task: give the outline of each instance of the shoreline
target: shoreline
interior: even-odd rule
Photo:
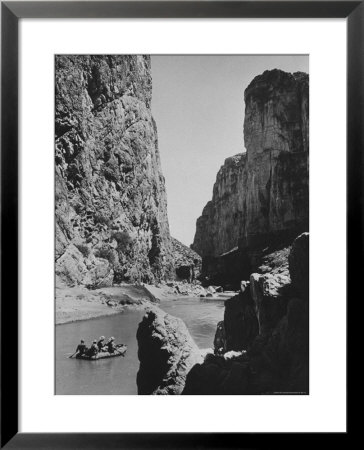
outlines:
[[[190,290],[187,296],[173,291],[169,285],[139,285],[124,284],[115,286],[102,288],[91,290],[81,286],[70,287],[64,286],[56,286],[55,309],[55,325],[59,325],[118,314],[122,314],[126,310],[139,310],[147,308],[149,306],[159,306],[161,301],[172,301],[179,298],[184,298],[189,297],[198,298],[201,296],[194,294]],[[213,297],[204,297],[200,300],[211,301],[224,301],[237,293],[234,292],[217,294]]]
[[[177,296],[168,292],[167,288],[148,285],[140,285],[142,286],[124,284],[126,285],[122,285],[92,290],[79,286],[74,287],[60,286],[56,286],[55,307],[55,326],[119,314],[121,314],[126,310],[141,310],[153,305],[158,306],[161,300],[172,300]]]
[[[127,309],[143,309],[151,304],[158,303],[156,297],[143,286],[127,285],[117,286],[92,290],[79,286],[75,287],[59,286],[56,287],[55,305],[55,325],[59,325],[69,323],[86,320],[118,314],[122,314]]]
[[[55,326],[65,325],[71,323],[86,321],[105,317],[112,316],[119,314],[123,314],[124,310],[118,310],[120,311],[116,311],[108,313],[105,310],[105,313],[100,312],[100,314],[97,313],[89,315],[86,317],[74,318],[68,317],[64,320],[56,318]]]

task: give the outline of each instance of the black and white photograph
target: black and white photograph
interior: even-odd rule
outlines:
[[[56,54],[54,60],[55,92],[55,244],[54,256],[55,286],[55,395],[309,395],[309,55],[218,55]]]

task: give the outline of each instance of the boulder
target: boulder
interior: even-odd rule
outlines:
[[[284,278],[276,277],[270,274],[264,275],[255,274],[251,275],[250,282],[251,280],[250,288],[251,296],[254,301],[256,314],[259,325],[259,334],[264,335],[268,335],[277,324],[280,319],[285,315],[287,304],[287,296],[284,291],[285,287],[290,285],[290,281],[289,278]]]
[[[225,301],[224,325],[226,345],[226,351],[234,350],[239,351],[247,349],[258,334],[259,328],[257,317],[254,306],[249,290],[244,291],[235,296]]]
[[[139,325],[137,333],[138,347],[138,356],[140,365],[137,377],[138,394],[169,395],[181,394],[184,388],[186,378],[187,374],[194,365],[203,361],[203,358],[200,351],[190,335],[184,323],[181,319],[172,316],[157,308],[148,309],[142,321]]]
[[[266,256],[263,266],[264,270],[264,274],[256,273],[251,274],[250,279],[250,295],[254,302],[256,314],[259,324],[259,334],[263,336],[268,335],[274,328],[282,317],[286,314],[287,308],[287,301],[291,294],[291,280],[288,265],[288,258],[289,252],[284,250]]]
[[[251,370],[248,363],[244,361],[245,355],[237,352],[226,358],[222,356],[212,355],[208,355],[203,363],[194,365],[188,374],[182,395],[241,395],[249,393],[249,386],[251,375]]]
[[[221,322],[218,322],[216,331],[214,339],[214,353],[217,355],[221,355],[223,354],[227,351],[226,336],[225,330],[224,321],[219,321]]]
[[[193,285],[192,287],[192,291],[193,295],[198,296],[206,296],[206,292],[204,288],[202,286],[198,285]]]

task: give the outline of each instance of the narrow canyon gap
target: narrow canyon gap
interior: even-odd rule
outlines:
[[[104,371],[110,385],[98,379],[100,393],[120,393],[118,383],[123,383],[123,372],[133,387],[123,386],[123,392],[144,394],[172,395],[219,394],[308,394],[309,137],[309,76],[302,71],[264,70],[255,73],[237,99],[245,112],[240,124],[241,150],[220,161],[210,200],[196,215],[196,230],[190,248],[171,235],[168,216],[166,182],[162,170],[165,153],[160,154],[160,136],[152,112],[152,61],[149,55],[59,55],[55,59],[55,239],[56,323],[76,322],[71,327],[76,338],[79,328],[91,341],[106,328],[119,339],[127,339],[129,349],[124,359],[100,361],[76,361],[63,353],[57,355],[56,371],[61,385],[68,376],[62,370],[71,370],[76,380],[80,373],[96,376]],[[199,348],[196,342],[211,343],[210,348]],[[82,393],[92,393],[92,388],[81,385]],[[64,328],[57,328],[70,346]],[[101,359],[111,357],[100,347]],[[85,320],[105,316],[97,322]],[[122,369],[115,376],[115,364]],[[128,327],[123,326],[123,320],[129,320]],[[179,112],[188,115],[189,108]],[[112,321],[106,316],[115,315]]]

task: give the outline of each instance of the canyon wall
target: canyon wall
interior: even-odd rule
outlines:
[[[218,172],[214,186],[212,200],[207,203],[196,223],[196,233],[192,247],[196,252],[201,254],[205,257],[210,256],[218,256],[230,251],[237,247],[238,242],[237,238],[240,234],[243,224],[243,216],[244,198],[242,190],[245,179],[246,154],[238,154],[225,160],[224,164]]]
[[[245,105],[244,136],[246,152],[227,159],[219,171],[214,185],[212,201],[208,202],[196,224],[196,232],[192,248],[203,257],[202,273],[219,283],[229,280],[235,282],[247,277],[257,261],[262,250],[266,248],[283,247],[302,231],[308,231],[308,204],[309,104],[309,86],[308,75],[300,72],[291,74],[278,70],[272,70],[255,77],[245,91]]]
[[[146,56],[55,56],[55,173],[56,182],[55,215],[56,238],[55,251],[57,283],[72,285],[80,284],[90,287],[99,287],[122,281],[138,282],[151,282],[173,277],[172,245],[169,230],[165,184],[161,169],[156,125],[151,112],[152,81],[150,57]]]
[[[309,248],[309,233],[303,233],[294,240],[291,246],[265,256],[258,272],[251,274],[249,282],[243,282],[239,294],[225,302],[224,320],[218,323],[214,343],[214,351],[204,352],[197,348],[182,321],[156,309],[148,313],[140,324],[137,335],[139,348],[140,369],[137,377],[138,393],[143,394],[220,395],[249,394],[309,394],[309,388]]]
[[[176,239],[172,237],[172,245],[176,277],[179,281],[185,279],[191,282],[196,279],[200,276],[202,261],[201,257],[195,252],[190,248],[186,246],[182,243]]]

